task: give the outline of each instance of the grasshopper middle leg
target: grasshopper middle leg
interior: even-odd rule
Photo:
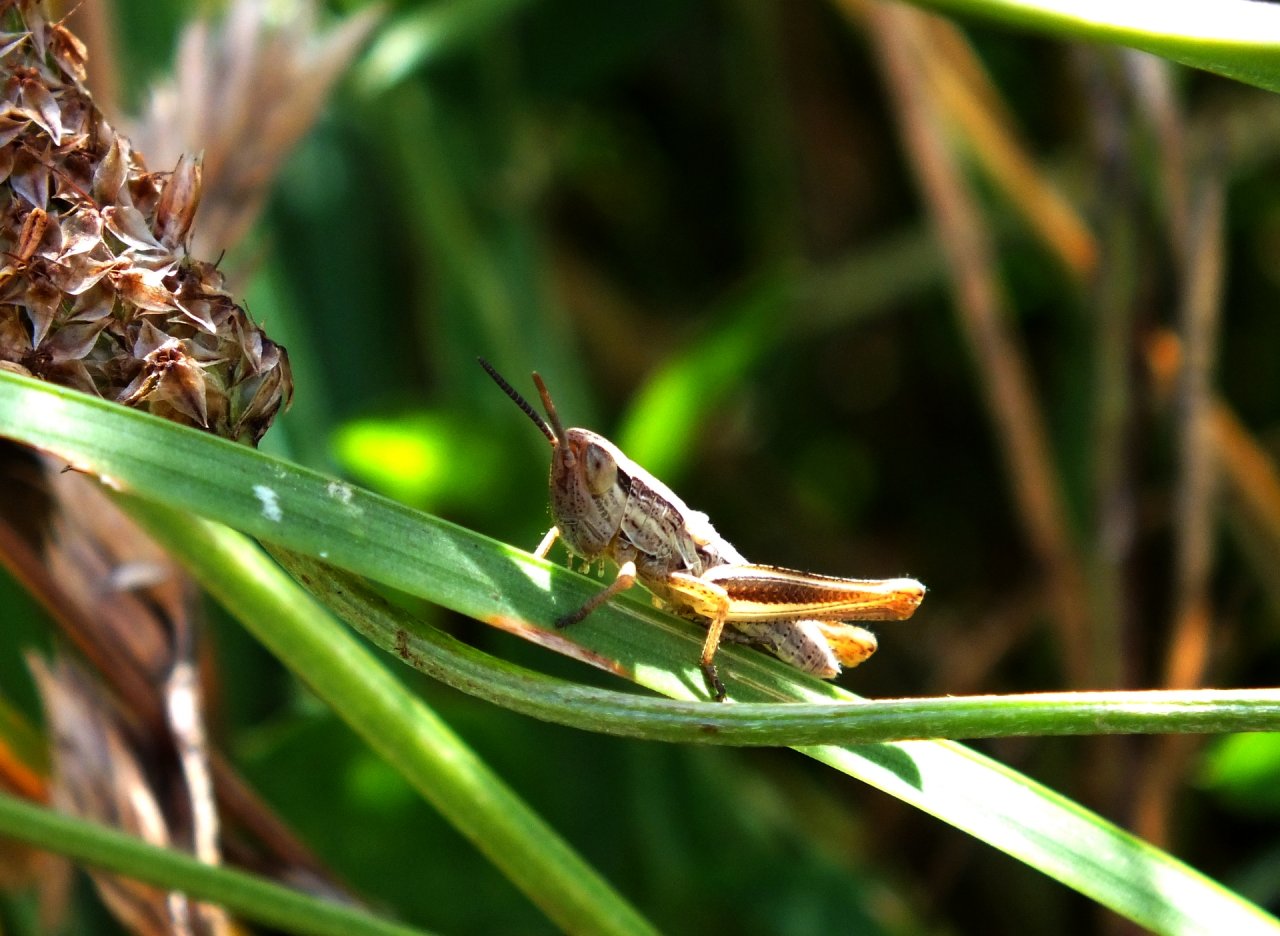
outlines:
[[[700,665],[707,688],[717,701],[725,701],[726,689],[718,674],[714,660],[729,613],[731,602],[728,592],[719,585],[685,573],[675,572],[670,574],[665,583],[678,604],[708,620],[708,630],[700,660]],[[634,585],[638,577],[635,560],[627,560],[620,565],[614,581],[591,597],[574,611],[555,620],[556,628],[564,628],[580,622],[606,602]],[[558,527],[552,526],[533,554],[544,559],[561,534]]]

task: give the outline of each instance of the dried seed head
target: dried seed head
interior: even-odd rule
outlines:
[[[48,24],[35,0],[0,0],[0,365],[255,445],[291,398],[292,382],[287,354],[268,339],[225,289],[219,270],[188,255],[187,247],[201,194],[201,159],[182,155],[172,172],[150,172],[137,151],[104,120],[84,85],[84,46],[60,24]]]

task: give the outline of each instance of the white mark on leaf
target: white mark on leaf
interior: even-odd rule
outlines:
[[[277,523],[282,521],[283,516],[277,493],[272,489],[264,485],[254,485],[253,491],[262,506],[262,513],[267,519]]]

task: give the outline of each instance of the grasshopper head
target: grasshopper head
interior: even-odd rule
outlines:
[[[552,512],[562,538],[574,553],[591,558],[605,552],[620,528],[627,498],[627,475],[619,470],[620,452],[608,440],[584,428],[564,428],[545,383],[536,372],[532,375],[547,415],[546,420],[484,360],[479,362],[495,381],[548,438],[553,450],[549,483]]]

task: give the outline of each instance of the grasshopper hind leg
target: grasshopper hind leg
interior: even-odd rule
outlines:
[[[727,691],[719,676],[714,660],[729,613],[731,603],[727,592],[719,585],[682,572],[674,572],[669,575],[665,584],[675,601],[682,613],[688,613],[705,620],[708,631],[700,659],[700,666],[708,692],[720,703],[726,700]]]

